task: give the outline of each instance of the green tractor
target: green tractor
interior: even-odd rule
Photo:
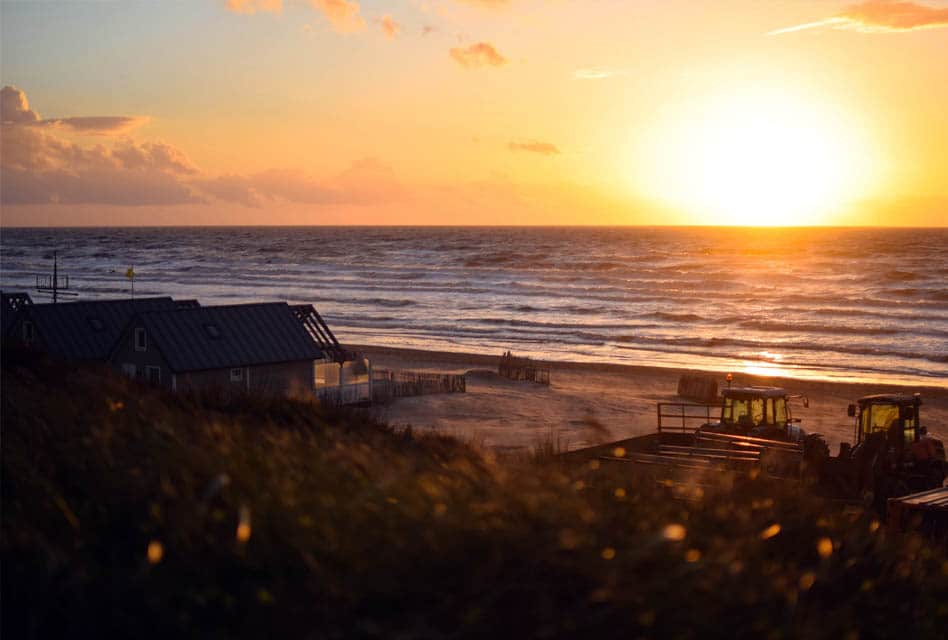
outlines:
[[[800,425],[800,418],[792,418],[791,399],[801,398],[804,407],[810,406],[805,396],[789,395],[784,388],[759,386],[729,387],[722,391],[720,420],[702,425],[698,431],[756,438],[763,440],[793,443],[802,445],[805,460],[820,460],[829,457],[829,450],[822,436],[818,434],[808,434]]]
[[[854,445],[842,442],[838,456],[826,459],[819,471],[821,484],[833,494],[843,497],[860,497],[868,504],[872,504],[883,516],[886,512],[888,499],[943,486],[948,471],[944,443],[926,434],[928,429],[920,423],[921,396],[912,394],[877,394],[863,397],[848,407],[848,415],[854,418]]]

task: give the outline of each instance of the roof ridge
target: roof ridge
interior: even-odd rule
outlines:
[[[192,307],[181,307],[170,309],[157,309],[140,311],[138,315],[150,315],[166,313],[191,312],[242,308],[257,307],[280,305],[291,306],[284,301],[273,301],[271,302],[263,302],[241,303],[226,305],[208,305]]]
[[[54,302],[33,303],[32,308],[70,307],[114,303],[135,303],[147,301],[168,300],[175,300],[170,296],[151,296],[147,297],[111,299],[93,300],[80,300],[52,303]]]

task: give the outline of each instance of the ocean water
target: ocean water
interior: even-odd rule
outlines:
[[[85,300],[129,295],[125,269],[134,265],[136,295],[169,295],[214,304],[275,300],[315,304],[343,342],[498,354],[505,350],[548,359],[688,367],[802,377],[948,386],[948,229],[560,228],[323,228],[243,228],[3,229],[0,235],[0,285],[5,290],[33,290],[36,275],[50,274],[54,249],[73,289]]]

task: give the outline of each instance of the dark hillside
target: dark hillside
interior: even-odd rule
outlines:
[[[186,399],[151,390],[101,370],[30,361],[6,353],[2,375],[2,621],[4,638],[81,636],[114,637],[412,637],[493,635],[505,637],[941,637],[948,624],[948,561],[918,538],[889,539],[870,515],[844,515],[818,502],[751,482],[732,491],[712,487],[672,500],[673,489],[599,469],[563,467],[551,458],[497,461],[451,439],[394,432],[356,412],[328,412],[309,403],[284,399]]]

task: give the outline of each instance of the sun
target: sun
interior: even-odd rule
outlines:
[[[843,203],[861,196],[871,172],[869,146],[861,129],[848,114],[813,100],[786,93],[739,91],[700,100],[686,108],[670,111],[645,137],[645,144],[640,146],[639,179],[645,179],[642,189],[659,200],[688,211],[696,224],[781,226],[826,224]]]

